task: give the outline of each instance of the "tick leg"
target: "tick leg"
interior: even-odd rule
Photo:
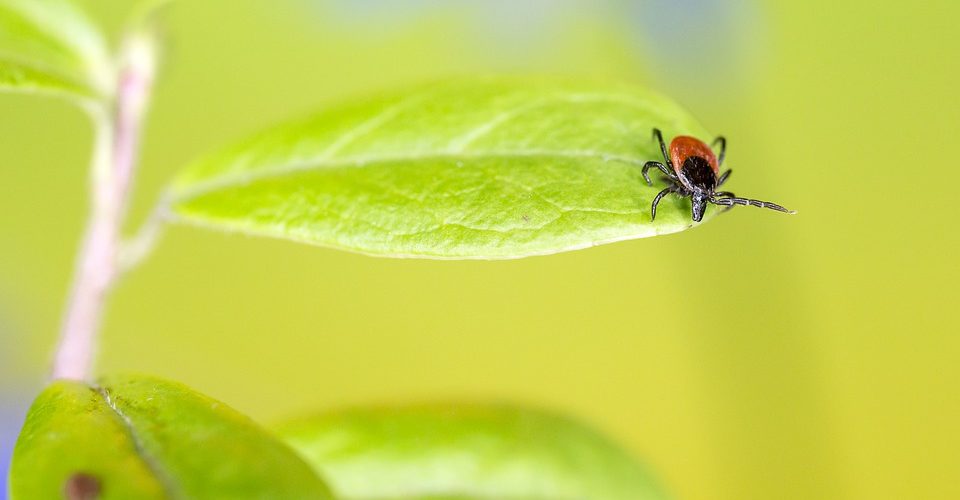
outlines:
[[[727,197],[731,198],[735,198],[735,194],[731,192],[727,191],[723,191],[719,192],[715,192],[713,197],[720,196]],[[721,213],[728,211],[733,208],[732,204],[724,206]],[[719,203],[714,199],[712,202],[716,204],[721,205],[721,203]],[[724,198],[722,199],[728,199]]]
[[[730,206],[737,205],[752,206],[770,209],[786,213],[795,214],[796,212],[787,209],[777,204],[758,200],[732,197],[728,198],[715,198],[710,201],[716,204]]]
[[[718,164],[722,166],[725,157],[726,149],[726,140],[723,136],[719,136],[714,140],[713,145],[716,146],[719,142],[720,146],[720,151],[718,159]]]
[[[717,182],[717,187],[721,186],[728,178],[732,172],[732,169],[728,169],[720,176]]]
[[[656,213],[657,207],[662,198],[666,195],[672,192],[675,192],[677,188],[676,186],[671,186],[664,189],[659,192],[654,199],[651,206],[651,221],[655,220]]]
[[[644,178],[648,185],[652,186],[652,182],[649,177],[648,170],[652,168],[657,168],[672,180],[678,181],[676,175],[672,172],[663,164],[659,162],[653,161],[649,161],[644,164],[642,171],[642,174]]]
[[[653,132],[653,136],[659,143],[662,155],[667,166],[669,166],[672,171],[674,166],[671,160],[665,143],[663,139],[662,134],[660,130],[654,127]]]

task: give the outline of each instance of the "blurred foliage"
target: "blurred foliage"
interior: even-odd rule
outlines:
[[[476,499],[564,499],[649,500],[668,498],[653,478],[616,444],[575,421],[545,412],[500,406],[434,404],[426,405],[356,409],[327,413],[299,420],[279,427],[279,436],[290,445],[327,480],[337,497],[342,499],[419,498],[453,495]]]
[[[10,475],[11,496],[18,498],[59,498],[64,491],[87,491],[68,498],[126,499],[203,498],[262,498],[331,499],[330,490],[299,456],[263,429],[225,404],[196,393],[183,385],[152,377],[114,376],[101,381],[97,385],[65,380],[54,382],[42,392],[32,406],[15,450]]]
[[[496,263],[383,260],[297,245],[177,228],[170,230],[153,257],[121,284],[111,302],[101,357],[102,371],[137,370],[181,380],[262,420],[349,404],[447,398],[520,401],[583,417],[629,445],[680,498],[958,498],[960,398],[954,396],[960,375],[960,318],[951,312],[958,295],[957,237],[950,189],[960,174],[940,150],[958,137],[955,55],[960,48],[953,24],[960,14],[957,2],[831,1],[735,2],[751,13],[730,22],[753,22],[720,33],[752,33],[755,53],[727,58],[711,30],[684,30],[687,20],[713,12],[694,1],[681,13],[650,0],[643,9],[625,9],[626,2],[569,2],[536,18],[504,37],[493,21],[478,22],[475,8],[426,8],[408,13],[401,2],[382,2],[376,15],[313,1],[182,2],[169,9],[167,59],[150,122],[133,219],[142,218],[180,165],[220,145],[352,95],[454,75],[516,71],[610,78],[655,85],[693,111],[708,129],[729,137],[730,190],[766,196],[801,211],[796,217],[737,208],[695,231],[549,257]],[[90,133],[83,115],[62,103],[0,95],[0,180],[0,310],[6,314],[0,345],[0,380],[9,385],[41,387],[82,222]],[[681,82],[655,61],[683,61],[668,44],[652,44],[641,23],[659,22],[724,63],[721,70]],[[126,14],[127,2],[89,2],[97,17],[115,30]],[[730,92],[727,74],[744,83]]]
[[[110,56],[104,40],[93,22],[70,0],[0,0],[0,89],[24,92],[49,92],[90,98],[109,93],[112,89]]]

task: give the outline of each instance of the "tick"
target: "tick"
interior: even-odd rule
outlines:
[[[670,186],[659,192],[653,200],[651,208],[651,220],[655,219],[658,204],[664,196],[671,193],[691,198],[692,218],[694,222],[701,222],[707,203],[731,207],[735,205],[754,206],[792,214],[796,213],[777,204],[763,201],[736,197],[731,191],[716,191],[729,177],[733,170],[728,169],[720,175],[719,168],[723,165],[726,149],[726,141],[724,137],[717,137],[713,144],[720,145],[719,159],[707,144],[696,138],[688,136],[677,136],[670,143],[669,152],[659,129],[654,128],[653,136],[659,143],[665,164],[657,161],[649,161],[644,164],[642,174],[648,185],[653,186],[647,171],[656,167],[672,182]]]

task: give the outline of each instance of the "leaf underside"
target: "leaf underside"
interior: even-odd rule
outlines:
[[[87,97],[94,97],[89,88],[70,79],[54,73],[41,70],[19,62],[0,60],[0,90],[11,92],[44,94]]]
[[[71,0],[0,0],[0,91],[53,94],[84,99],[98,98],[108,93],[111,85],[110,55],[105,41],[98,29]]]
[[[592,498],[608,500],[641,500],[666,498],[651,476],[624,451],[597,433],[571,420],[542,412],[507,407],[462,406],[420,406],[346,411],[303,420],[280,428],[279,435],[296,450],[328,481],[337,498],[349,500],[389,498],[535,499],[566,500]]]
[[[95,386],[77,382],[59,381],[52,384],[37,398],[30,410],[14,451],[10,474],[10,491],[14,499],[63,498],[66,491],[84,488],[99,492],[100,499],[160,498],[330,498],[329,491],[314,472],[288,448],[245,417],[219,402],[198,394],[179,384],[146,377],[112,377]]]
[[[665,183],[647,186],[640,175],[643,162],[663,158],[650,133],[657,126],[669,137],[682,134],[709,139],[708,134],[689,114],[669,100],[644,90],[624,85],[523,80],[485,79],[441,83],[349,104],[267,132],[197,162],[179,175],[171,190],[174,211],[180,221],[225,230],[280,238],[381,256],[447,258],[511,258],[560,252],[609,242],[676,232],[692,226],[688,201],[668,196],[660,205],[655,223],[650,220],[650,202]],[[717,213],[712,206],[705,219]]]

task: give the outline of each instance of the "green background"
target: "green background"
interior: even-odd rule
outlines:
[[[741,207],[693,231],[554,256],[502,262],[447,262],[377,259],[299,245],[176,227],[168,231],[152,258],[122,281],[109,305],[100,358],[101,372],[138,371],[179,380],[267,423],[321,409],[372,403],[449,400],[518,402],[563,411],[601,427],[650,464],[680,499],[960,497],[960,393],[960,336],[955,189],[960,180],[952,146],[960,131],[957,97],[960,3],[947,0],[921,2],[840,0],[631,2],[545,1],[245,1],[178,2],[168,16],[168,51],[149,122],[130,229],[146,214],[162,187],[183,164],[220,145],[350,96],[446,76],[510,72],[612,77],[657,88],[686,104],[710,129],[729,137],[730,189],[799,210],[797,217]],[[92,135],[83,115],[64,102],[0,95],[0,395],[8,435],[44,379],[86,207],[86,164]],[[92,13],[115,34],[129,8],[128,2],[88,1]]]

